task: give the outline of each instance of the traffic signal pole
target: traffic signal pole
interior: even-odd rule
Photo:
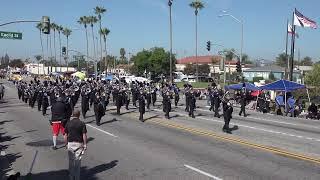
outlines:
[[[1,26],[9,25],[9,24],[24,23],[38,23],[42,21],[37,21],[23,20],[19,20],[17,21],[13,21],[1,24],[0,25]]]

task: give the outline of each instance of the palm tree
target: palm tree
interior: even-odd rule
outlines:
[[[104,47],[105,51],[105,71],[107,75],[107,68],[108,70],[107,65],[108,65],[107,62],[107,40],[106,42],[107,38],[107,37],[110,32],[111,31],[107,28],[101,28],[99,32],[100,36],[103,36],[104,41],[105,45]]]
[[[99,25],[99,32],[101,31],[102,25],[102,13],[103,15],[106,11],[107,10],[103,7],[96,6],[98,7],[94,8],[95,13],[98,17]],[[100,41],[100,62],[102,62],[102,56],[103,58],[102,49],[102,36],[101,33],[99,37]],[[101,63],[100,66],[101,67],[102,67]]]
[[[198,80],[198,72],[199,74],[198,69],[198,14],[199,10],[203,9],[204,7],[204,3],[200,0],[196,0],[192,2],[188,5],[195,10],[195,15],[196,21],[195,25],[196,29],[196,72],[197,82]]]
[[[51,23],[51,29],[53,30],[54,34],[54,57],[55,63],[54,63],[55,65],[57,60],[56,57],[56,30],[58,29],[58,25],[54,23]]]
[[[35,57],[37,61],[38,65],[38,77],[40,73],[39,70],[40,72],[39,68],[39,64],[42,58],[42,56],[40,55],[36,55]]]
[[[92,33],[93,46],[94,50],[94,52],[93,50],[94,54],[93,56],[96,61],[96,49],[95,42],[94,38],[95,38],[94,32],[93,30],[94,24],[98,22],[98,20],[96,16],[89,16],[88,18],[88,22],[89,22],[91,27]],[[97,77],[97,66],[95,61],[94,64],[95,74]]]
[[[42,33],[42,23],[38,23],[36,26],[37,29],[39,29],[40,37],[41,49],[42,55],[42,59],[44,59],[44,50],[43,46]],[[38,65],[39,67],[39,62]],[[42,67],[44,68],[44,66]],[[44,69],[43,70],[44,73]],[[38,74],[39,76],[39,73]]]
[[[61,65],[62,67],[62,61],[61,63],[62,58],[62,54],[61,39],[61,35],[60,37],[61,33],[62,31],[63,33],[63,27],[58,25],[57,28],[57,29],[59,36],[59,60],[60,68],[60,72],[62,72]]]
[[[72,31],[70,29],[66,28],[63,29],[63,33],[66,37],[67,41],[66,56],[67,58],[66,57],[67,70],[68,72],[68,52],[69,48],[68,50],[69,44],[69,36],[71,35]]]
[[[83,16],[79,18],[78,22],[79,24],[84,25],[84,26],[86,33],[86,38],[87,54],[87,71],[89,70],[88,68],[89,62],[89,58],[88,60],[89,55],[89,51],[88,47],[89,49],[88,45],[89,46],[88,42],[89,44],[88,39],[87,27],[88,23],[89,25],[88,18],[87,16]]]

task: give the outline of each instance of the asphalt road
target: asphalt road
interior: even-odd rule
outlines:
[[[164,179],[173,180],[177,179],[256,180],[293,180],[297,179],[301,180],[320,179],[319,169],[320,159],[319,149],[320,143],[318,137],[320,128],[317,121],[281,117],[250,112],[250,116],[246,118],[238,117],[235,111],[232,122],[240,127],[230,135],[221,132],[223,119],[213,118],[213,112],[208,112],[206,107],[197,108],[196,119],[188,118],[182,107],[174,108],[174,112],[169,114],[173,117],[169,120],[164,119],[160,108],[158,105],[144,115],[147,120],[144,124],[138,120],[138,114],[134,108],[127,111],[123,110],[120,116],[115,116],[115,107],[110,106],[102,121],[102,125],[98,128],[94,123],[93,111],[89,111],[88,118],[84,120],[87,124],[89,142],[87,151],[82,161],[82,179],[137,179],[156,180]],[[48,180],[67,179],[67,153],[65,149],[61,148],[55,151],[51,150],[51,132],[48,120],[50,116],[43,117],[36,109],[32,109],[18,100],[15,88],[11,85],[6,83],[6,91],[5,100],[0,103],[0,132],[1,154],[0,158],[1,176],[19,171],[24,176],[31,171],[33,180]],[[63,145],[61,135],[59,141],[59,147]]]

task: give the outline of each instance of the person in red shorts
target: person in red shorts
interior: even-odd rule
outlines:
[[[67,119],[66,113],[67,111],[67,106],[65,102],[62,97],[57,97],[56,102],[53,103],[51,108],[52,116],[50,121],[51,127],[52,125],[53,141],[53,145],[52,149],[55,150],[57,149],[57,137],[59,134],[60,131],[63,136],[65,129],[64,129]]]

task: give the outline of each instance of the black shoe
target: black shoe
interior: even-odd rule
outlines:
[[[57,150],[57,147],[56,146],[52,146],[52,148],[53,150]]]
[[[231,134],[233,133],[229,130],[227,130],[226,132],[227,134]]]
[[[195,118],[194,114],[193,116],[192,114],[192,118]]]
[[[224,132],[228,131],[224,128],[221,130]]]

